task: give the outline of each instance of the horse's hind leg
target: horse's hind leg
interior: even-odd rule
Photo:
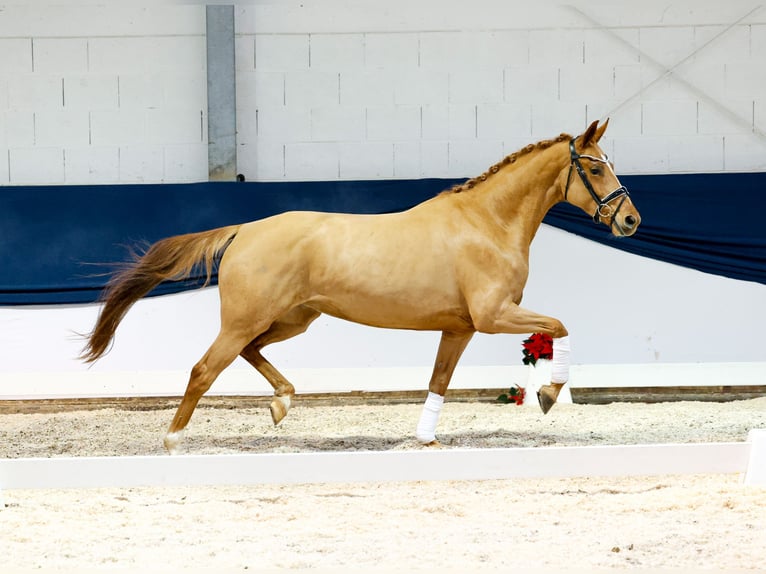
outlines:
[[[165,447],[171,454],[175,452],[180,441],[180,433],[187,425],[199,401],[203,395],[210,387],[217,377],[236,357],[252,335],[229,331],[222,329],[217,338],[205,354],[192,369],[187,388],[166,435],[164,442]]]
[[[257,337],[246,346],[241,352],[241,356],[264,376],[274,389],[274,398],[271,403],[270,408],[272,419],[275,425],[279,424],[286,415],[291,405],[295,392],[293,385],[267,360],[263,356],[260,351],[266,345],[285,340],[305,332],[308,327],[321,313],[304,306],[297,306],[274,322],[268,330]]]
[[[274,424],[277,425],[283,420],[291,406],[295,391],[294,386],[267,360],[261,354],[258,346],[251,343],[242,351],[241,355],[267,379],[274,389],[274,397],[270,405],[270,411]]]

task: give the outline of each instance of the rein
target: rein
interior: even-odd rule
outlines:
[[[627,188],[622,186],[609,193],[603,198],[599,198],[590,182],[580,161],[582,158],[602,163],[607,164],[607,160],[588,155],[583,155],[577,154],[575,147],[575,138],[572,138],[569,143],[570,153],[570,164],[564,196],[565,200],[567,199],[569,186],[571,181],[572,168],[575,167],[583,184],[590,194],[596,204],[596,209],[592,217],[594,223],[598,223],[601,217],[605,218],[611,216],[609,223],[610,227],[614,225],[614,220],[625,200],[629,195]],[[621,200],[614,211],[609,203],[621,196]]]

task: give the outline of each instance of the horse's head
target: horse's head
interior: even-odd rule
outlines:
[[[610,227],[614,236],[629,236],[634,234],[640,224],[641,218],[630,198],[627,190],[619,181],[609,160],[598,144],[608,124],[608,120],[599,126],[597,121],[593,122],[582,135],[572,139],[569,144],[570,161],[564,186],[564,199],[591,215],[595,224],[600,222]]]

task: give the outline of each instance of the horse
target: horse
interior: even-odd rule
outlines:
[[[322,313],[369,326],[399,329],[441,331],[441,337],[422,412],[415,434],[421,445],[437,445],[435,431],[447,388],[460,356],[475,333],[546,333],[553,338],[553,372],[550,383],[538,390],[538,401],[544,414],[554,405],[569,374],[569,334],[562,321],[520,307],[529,268],[529,247],[547,211],[562,200],[580,208],[619,238],[635,234],[641,218],[613,166],[598,144],[609,122],[605,123],[593,122],[577,138],[566,134],[526,146],[490,167],[487,171],[402,212],[372,215],[291,211],[248,223],[161,239],[115,273],[105,287],[99,316],[80,357],[91,364],[108,351],[120,322],[133,304],[163,281],[182,280],[204,265],[208,279],[217,265],[220,303],[220,329],[213,343],[191,370],[186,389],[163,441],[168,453],[176,453],[182,434],[202,396],[226,367],[239,355],[255,368],[275,389],[269,409],[275,426],[283,420],[293,403],[295,388],[262,354],[263,347],[303,333]]]

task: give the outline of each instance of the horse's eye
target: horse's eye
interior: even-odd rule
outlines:
[[[590,173],[595,176],[599,176],[602,175],[602,171],[601,167],[595,166],[590,168]]]

